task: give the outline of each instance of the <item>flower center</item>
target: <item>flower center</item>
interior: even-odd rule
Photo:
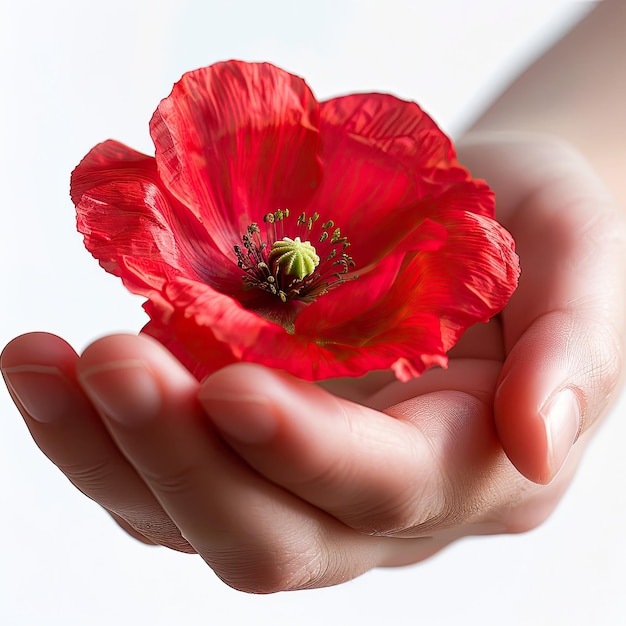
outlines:
[[[356,277],[349,270],[355,265],[352,259],[345,251],[350,244],[331,220],[319,223],[319,216],[316,212],[309,218],[303,212],[296,220],[290,219],[290,211],[286,209],[264,215],[264,234],[256,222],[247,226],[247,234],[242,236],[242,246],[234,246],[239,268],[243,270],[242,278],[247,289],[258,288],[275,296],[285,303],[290,300],[298,300],[307,303],[328,292],[328,290]]]
[[[298,236],[294,239],[284,236],[282,240],[273,243],[268,258],[270,262],[275,261],[278,269],[286,275],[295,276],[299,281],[313,273],[320,263],[320,259],[316,252],[315,248],[311,245],[309,241],[302,242]]]

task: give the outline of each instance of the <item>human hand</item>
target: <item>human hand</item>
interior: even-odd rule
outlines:
[[[593,427],[605,413],[620,379],[624,314],[624,226],[621,214],[582,163],[559,144],[488,138],[468,143],[464,160],[478,175],[487,176],[499,195],[499,217],[517,238],[523,272],[519,290],[499,319],[471,330],[453,352],[448,371],[434,370],[408,384],[375,381],[331,382],[326,386],[373,408],[337,398],[320,388],[250,364],[230,366],[199,385],[166,351],[147,337],[113,336],[94,343],[80,358],[60,339],[39,333],[18,338],[5,349],[1,364],[36,442],[81,490],[104,506],[133,535],[183,551],[197,551],[226,582],[239,589],[261,592],[335,584],[376,566],[406,564],[425,558],[461,536],[489,532],[515,532],[532,528],[550,513],[569,481]],[[504,451],[522,473],[537,482],[547,483],[558,471],[579,429],[576,405],[563,412],[554,429],[540,414],[547,399],[563,387],[574,388],[583,420],[579,438],[561,472],[547,487],[528,481],[511,465]]]

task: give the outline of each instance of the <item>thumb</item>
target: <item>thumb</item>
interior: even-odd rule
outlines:
[[[606,325],[594,324],[573,312],[557,311],[544,315],[534,322],[519,340],[507,359],[495,397],[495,421],[498,434],[507,455],[521,473],[536,483],[546,484],[552,481],[565,463],[572,447],[582,433],[589,428],[606,412],[620,377],[619,356],[621,352],[619,341]]]
[[[495,399],[495,419],[500,440],[510,459],[527,478],[539,483],[549,483],[559,471],[578,437],[606,413],[620,379],[626,329],[626,303],[624,287],[626,283],[626,214],[583,158],[568,145],[552,138],[525,134],[491,135],[474,137],[464,154],[471,161],[473,174],[488,179],[497,196],[499,218],[514,236],[522,268],[519,286],[501,316],[505,348],[508,352]]]

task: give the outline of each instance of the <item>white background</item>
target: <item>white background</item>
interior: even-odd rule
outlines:
[[[417,101],[456,137],[498,87],[590,5],[552,0],[499,1],[493,0],[318,0],[314,2],[209,0],[8,1],[0,0],[0,344],[29,329],[59,333],[80,349],[102,334],[121,330],[136,331],[145,323],[139,300],[127,294],[118,280],[105,274],[82,246],[68,194],[69,171],[95,143],[110,137],[151,153],[147,125],[153,109],[184,71],[223,59],[268,60],[305,77],[320,99],[352,91],[387,91]],[[260,597],[244,595],[224,587],[199,558],[146,547],[126,537],[95,504],[82,497],[38,451],[6,393],[0,390],[0,622],[6,626],[138,624],[372,625],[376,624],[615,625],[624,623],[623,565],[626,555],[622,442],[626,437],[622,403],[591,446],[577,479],[553,517],[537,531],[521,536],[466,540],[425,564],[394,571],[377,571],[337,588]]]

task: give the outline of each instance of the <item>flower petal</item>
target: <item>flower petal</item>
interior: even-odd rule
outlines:
[[[177,319],[178,323],[167,326],[163,326],[152,320],[145,325],[141,332],[154,338],[163,345],[200,381],[210,374],[228,365],[239,361],[233,355],[228,345],[217,340],[208,328],[199,329],[182,316]],[[197,344],[201,339],[202,345]],[[199,353],[202,358],[197,358]],[[195,350],[190,346],[196,346]]]
[[[339,127],[347,134],[375,148],[400,164],[413,169],[447,168],[456,163],[456,155],[451,141],[437,126],[433,120],[415,103],[404,101],[389,94],[355,94],[332,99],[321,104],[322,128],[326,133],[326,125]]]
[[[274,334],[286,333],[283,328],[242,307],[237,301],[213,289],[206,284],[185,278],[177,278],[164,286],[162,292],[153,292],[143,307],[152,320],[143,330],[162,342],[200,379],[226,364],[242,360],[249,351],[263,353],[266,348],[270,353],[274,347],[261,340],[263,330],[266,338]],[[250,360],[265,361],[258,357]]]
[[[201,220],[210,225],[212,237],[223,252],[229,255],[250,222],[260,222],[266,213],[286,208],[295,212],[303,209],[319,183],[321,167],[318,157],[319,139],[319,106],[305,81],[269,64],[253,64],[231,61],[187,73],[174,87],[172,93],[160,103],[151,121],[151,132],[156,148],[156,158],[160,175],[168,189]]]
[[[356,321],[371,307],[377,307],[377,303],[384,297],[392,287],[403,264],[407,252],[416,252],[420,250],[438,250],[445,244],[448,235],[445,227],[427,218],[413,229],[393,251],[378,262],[370,270],[335,288],[303,310],[295,321],[295,330],[297,334],[325,341],[338,342],[339,338],[333,329],[342,325],[343,342],[349,343],[353,341],[357,344],[365,341],[374,334],[378,334],[381,319],[377,318],[375,331],[360,327]]]
[[[495,194],[483,179],[467,179],[467,171],[466,178],[454,182],[447,177],[450,172],[437,172],[436,176],[444,181],[434,192],[435,196],[431,202],[431,206],[437,206],[444,210],[459,210],[474,213],[489,218],[495,218]]]
[[[81,162],[72,173],[71,196],[76,205],[78,230],[84,235],[85,245],[107,271],[121,277],[131,291],[144,294],[177,276],[193,277],[230,290],[241,289],[240,273],[236,272],[236,265],[232,259],[225,259],[212,243],[204,228],[192,214],[165,190],[158,176],[154,158],[139,153],[117,142],[108,141],[96,146]]]
[[[390,299],[380,301],[381,313],[394,308],[393,298],[397,303],[401,300],[408,316],[427,311],[437,316],[441,324],[441,337],[444,350],[449,350],[468,327],[478,322],[485,322],[501,311],[516,288],[520,270],[513,240],[508,232],[494,220],[471,213],[459,211],[442,211],[437,214],[437,222],[447,227],[448,237],[445,246],[435,252],[423,251],[414,256],[400,272]]]
[[[301,378],[308,380],[318,380],[342,376],[358,377],[372,371],[390,369],[402,358],[410,363],[413,377],[421,374],[426,368],[436,364],[445,367],[447,359],[437,333],[432,333],[432,328],[438,324],[438,320],[433,316],[425,315],[419,324],[414,317],[409,323],[403,323],[372,336],[365,342],[361,341],[350,343],[352,336],[346,336],[345,341],[317,343],[310,338],[303,338],[286,334],[277,338],[273,351],[262,362],[271,367],[281,368]],[[410,367],[398,368],[395,374],[403,381],[409,378],[400,378]]]
[[[370,352],[380,352],[380,345],[398,346],[396,372],[401,379],[421,372],[428,363],[445,364],[445,354],[469,326],[490,319],[502,309],[517,286],[519,266],[511,236],[496,221],[475,214],[458,211],[445,211],[438,214],[439,225],[447,230],[447,239],[440,248],[406,254],[402,268],[396,271],[393,284],[373,301],[362,302],[357,290],[357,282],[341,287],[343,309],[318,309],[316,317],[305,311],[296,322],[296,332],[312,338],[316,336],[326,345],[352,344]],[[389,271],[387,258],[380,270],[384,273]],[[412,331],[415,336],[406,341]],[[363,283],[366,293],[369,284]]]
[[[416,104],[402,101],[392,96],[376,94],[363,94],[337,98],[321,104],[322,158],[325,166],[323,183],[312,201],[311,210],[334,220],[351,243],[350,253],[359,269],[379,260],[436,208],[449,208],[448,203],[459,198],[462,194],[447,193],[456,186],[472,192],[462,201],[464,209],[483,214],[493,211],[493,198],[488,186],[470,181],[469,173],[457,163],[451,142]]]
[[[374,369],[389,369],[401,358],[406,358],[410,364],[402,370],[420,373],[432,363],[445,364],[445,358],[439,338],[429,330],[439,321],[432,316],[424,315],[422,324],[404,324],[381,333],[366,345],[351,345],[347,343],[317,343],[310,338],[289,334],[281,326],[268,321],[241,307],[237,302],[218,293],[203,284],[183,279],[177,279],[167,285],[162,294],[153,293],[145,308],[152,320],[143,330],[163,343],[199,380],[227,364],[238,361],[258,362],[270,367],[281,369],[306,380],[317,380],[339,376],[360,376]]]

